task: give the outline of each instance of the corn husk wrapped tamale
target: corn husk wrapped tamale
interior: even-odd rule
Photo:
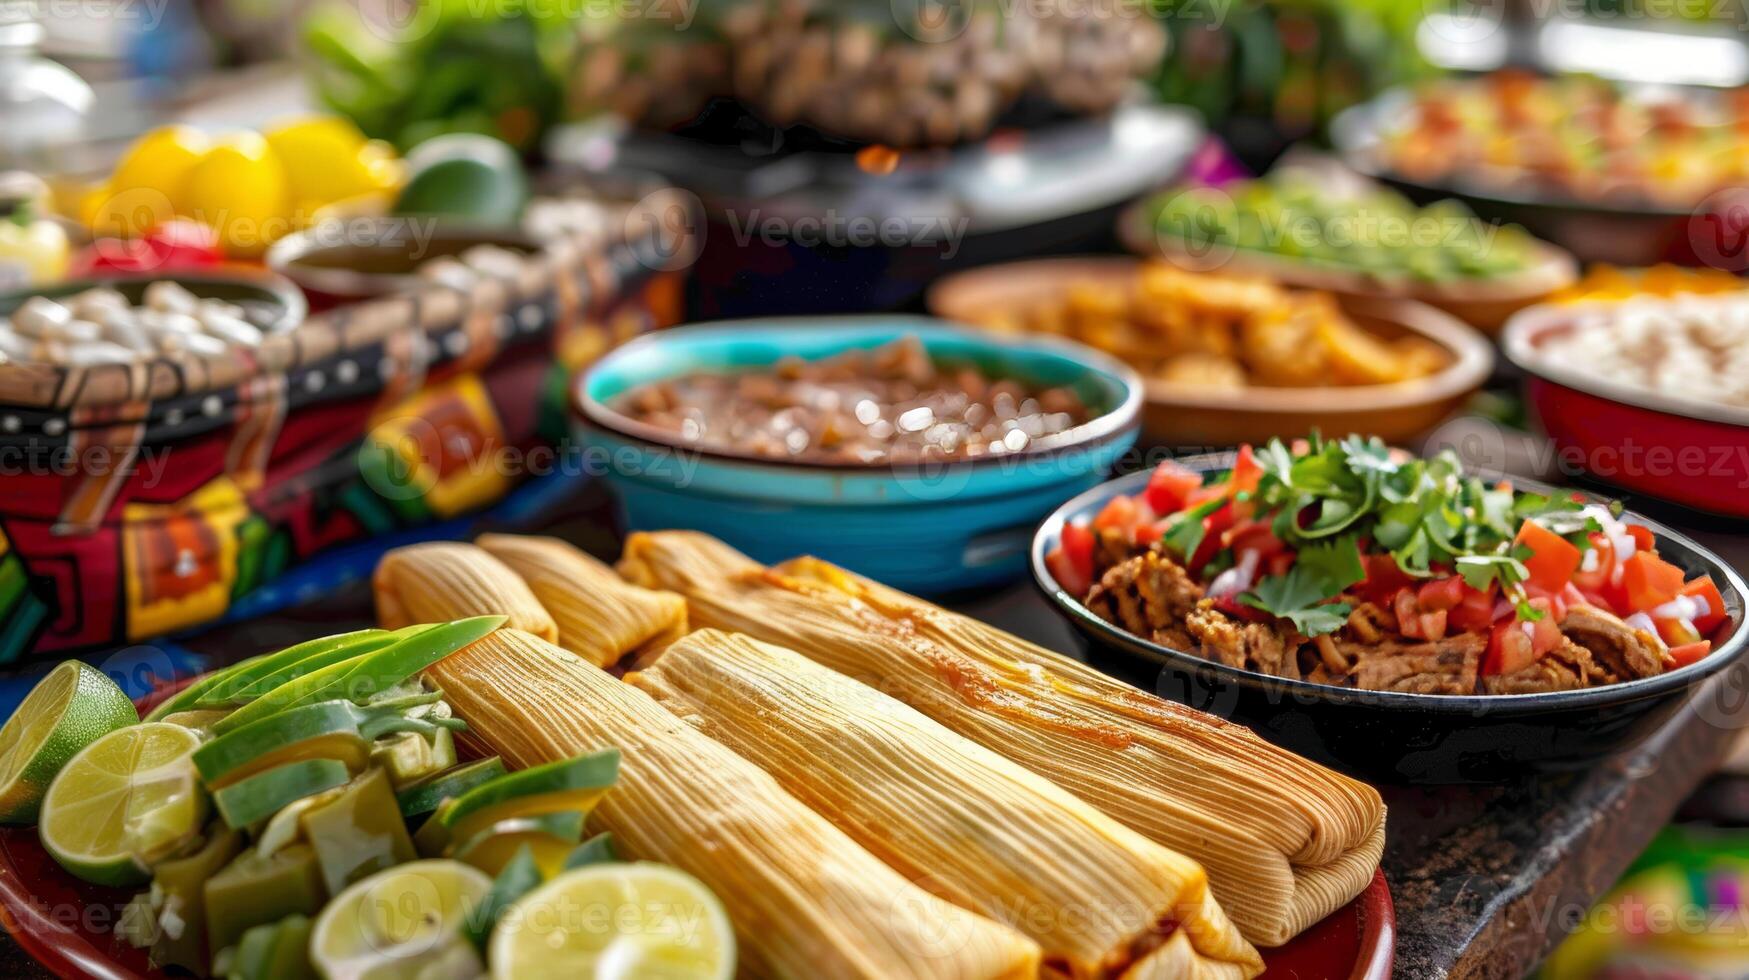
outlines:
[[[433,666],[428,672],[471,734],[515,767],[526,767],[611,747],[622,749],[618,782],[588,818],[592,830],[610,831],[625,857],[669,863],[702,880],[723,903],[736,929],[740,973],[743,977],[960,980],[1033,978],[1040,966],[1038,945],[1007,927],[946,902],[909,882],[777,784],[768,774],[687,725],[643,693],[569,653],[526,633],[501,629]]]
[[[741,635],[703,629],[673,644],[648,668],[627,678],[707,735],[771,774],[783,786],[902,874],[951,902],[1010,923],[1042,945],[1045,961],[1077,980],[1112,978],[1248,978],[1262,971],[1262,961],[1209,895],[1205,873],[1194,861],[1151,842],[1041,777],[937,724],[896,700],[792,652]]]
[[[524,630],[550,641],[558,635],[555,621],[521,578],[502,562],[476,546],[464,543],[435,541],[394,548],[379,560],[372,582],[378,619],[383,628],[396,629],[420,623],[444,622],[473,616],[501,614],[508,617],[503,627]]]
[[[1247,729],[1137,690],[1067,657],[814,559],[798,559],[769,570],[714,538],[690,532],[636,533],[628,542],[619,570],[632,582],[685,595],[693,625],[741,632],[786,647],[888,693],[958,733],[1043,776],[1146,836],[1201,863],[1222,908],[1252,943],[1277,946],[1355,897],[1374,876],[1383,846],[1385,810],[1377,791],[1264,742]]]
[[[665,645],[686,631],[685,599],[673,593],[648,590],[624,582],[609,566],[557,538],[490,534],[479,537],[475,544],[505,564],[522,579],[557,624],[557,644],[597,666],[611,666],[630,653]]]

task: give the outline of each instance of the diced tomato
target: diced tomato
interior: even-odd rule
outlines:
[[[1657,633],[1667,646],[1672,648],[1699,641],[1703,638],[1692,622],[1683,617],[1654,617],[1654,623]]]
[[[1532,598],[1529,604],[1543,613],[1542,618],[1532,623],[1516,618],[1505,620],[1494,626],[1481,669],[1484,676],[1497,676],[1514,673],[1530,665],[1562,642],[1562,636],[1548,598]]]
[[[1514,673],[1535,663],[1536,657],[1532,649],[1532,638],[1523,628],[1523,624],[1514,619],[1501,622],[1493,627],[1486,652],[1480,669],[1483,676],[1501,676]]]
[[[1460,577],[1452,577],[1432,580],[1422,585],[1418,592],[1418,601],[1421,608],[1430,611],[1448,611],[1459,605],[1464,597],[1466,585]]]
[[[1075,565],[1063,548],[1059,547],[1049,551],[1045,559],[1047,568],[1059,586],[1066,592],[1075,597],[1085,597],[1092,586],[1090,575],[1085,575]]]
[[[1655,536],[1649,529],[1639,525],[1626,525],[1626,529],[1629,535],[1635,541],[1636,552],[1654,552],[1656,548]]]
[[[1221,549],[1221,542],[1224,532],[1234,524],[1233,506],[1229,503],[1203,518],[1202,523],[1204,531],[1202,539],[1195,551],[1189,558],[1187,568],[1194,574],[1200,574],[1201,570]]]
[[[1163,521],[1153,521],[1140,524],[1134,530],[1133,537],[1136,544],[1145,548],[1151,546],[1163,538],[1167,523]]]
[[[1599,532],[1592,532],[1589,536],[1591,547],[1590,551],[1582,554],[1579,568],[1574,572],[1573,581],[1581,590],[1597,591],[1607,584],[1615,568],[1615,551],[1613,543],[1609,537]]]
[[[1223,499],[1228,496],[1229,485],[1226,481],[1197,487],[1191,491],[1186,500],[1185,509],[1194,509],[1216,499]]]
[[[1389,554],[1363,555],[1362,560],[1366,576],[1356,589],[1371,601],[1381,603],[1389,601],[1398,590],[1413,584],[1415,580],[1402,570]]]
[[[1726,617],[1725,605],[1720,591],[1710,576],[1701,576],[1687,583],[1682,590],[1682,594],[1703,602],[1707,606],[1707,611],[1696,616],[1693,621],[1695,628],[1703,635],[1711,633]]]
[[[1075,595],[1083,595],[1091,588],[1093,572],[1093,554],[1095,539],[1093,532],[1084,524],[1071,522],[1065,524],[1061,535],[1060,546],[1072,571],[1071,577],[1073,584],[1085,584],[1080,589],[1071,588],[1071,582],[1064,582],[1060,576],[1058,582]]]
[[[1256,491],[1263,474],[1263,469],[1256,459],[1252,448],[1248,443],[1240,447],[1231,474],[1232,489],[1236,493],[1243,492],[1247,493]]]
[[[1151,475],[1144,493],[1148,504],[1157,515],[1168,515],[1185,509],[1193,492],[1202,487],[1202,475],[1167,459],[1160,463]]]
[[[1673,669],[1687,666],[1704,658],[1711,650],[1711,641],[1703,640],[1670,648],[1669,657],[1673,664]]]
[[[1581,552],[1574,544],[1533,521],[1527,520],[1522,524],[1514,543],[1526,547],[1532,552],[1524,562],[1529,574],[1529,582],[1556,593],[1571,580],[1581,561]]]
[[[1415,588],[1404,588],[1397,593],[1392,603],[1399,622],[1398,629],[1406,637],[1425,640],[1439,640],[1445,636],[1447,624],[1447,612],[1443,610],[1426,610],[1419,605]]]
[[[1260,557],[1266,558],[1286,550],[1286,545],[1276,537],[1269,522],[1249,520],[1237,523],[1223,535],[1224,546],[1230,548],[1236,553],[1248,550],[1259,552]]]
[[[1135,499],[1129,496],[1119,495],[1107,502],[1094,519],[1092,525],[1095,530],[1118,529],[1127,532],[1136,523],[1138,515],[1138,507]]]
[[[1475,590],[1465,585],[1463,597],[1459,604],[1448,612],[1448,623],[1451,628],[1466,632],[1477,632],[1488,629],[1492,625],[1495,600],[1495,589],[1492,584],[1486,591]]]
[[[1536,600],[1543,600],[1556,622],[1563,620],[1567,614],[1568,601],[1564,589],[1551,592],[1536,585],[1527,583],[1524,587],[1525,593],[1533,600],[1532,604],[1536,606]]]
[[[1528,604],[1545,614],[1541,618],[1533,623],[1533,652],[1538,658],[1559,646],[1565,639],[1558,626],[1561,616],[1555,612],[1547,600],[1533,597]]]
[[[1285,576],[1290,571],[1297,556],[1294,552],[1285,550],[1267,558],[1265,564],[1267,574],[1274,576]]]
[[[1684,585],[1683,574],[1680,568],[1665,561],[1649,551],[1636,551],[1623,565],[1622,584],[1625,590],[1626,606],[1633,611],[1648,611],[1673,599],[1680,593]]]

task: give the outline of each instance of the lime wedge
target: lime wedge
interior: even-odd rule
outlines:
[[[62,867],[81,878],[99,884],[121,886],[145,882],[152,862],[172,855],[198,834],[207,812],[207,801],[188,755],[201,743],[198,734],[180,726],[162,723],[145,723],[114,730],[78,752],[57,775],[43,800],[38,827],[43,845]]]
[[[493,881],[477,869],[453,860],[416,861],[381,871],[346,888],[325,906],[315,924],[310,946],[311,958],[327,980],[390,980],[422,978],[473,977],[483,972],[477,953],[465,934],[470,917],[481,915]]]
[[[649,863],[599,865],[568,871],[522,897],[503,913],[488,945],[493,980],[540,976],[571,977],[581,980],[729,980],[735,972],[735,938],[726,912],[717,897],[698,880],[672,867]]]
[[[54,668],[33,688],[0,731],[0,823],[27,824],[36,821],[43,796],[56,775],[74,754],[105,734],[140,720],[131,701],[102,671],[77,661],[67,661]]]

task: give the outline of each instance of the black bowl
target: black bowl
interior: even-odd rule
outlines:
[[[1036,584],[1076,631],[1094,664],[1118,670],[1144,663],[1159,667],[1157,694],[1243,724],[1273,742],[1312,759],[1375,782],[1420,784],[1498,782],[1530,772],[1581,770],[1644,739],[1681,707],[1703,680],[1729,667],[1749,649],[1749,630],[1744,629],[1745,585],[1733,570],[1691,540],[1649,519],[1631,517],[1657,534],[1660,554],[1692,575],[1711,574],[1725,600],[1730,621],[1715,633],[1716,648],[1699,662],[1659,676],[1585,690],[1536,694],[1451,696],[1368,691],[1280,678],[1218,664],[1137,636],[1098,617],[1057,586],[1043,562],[1067,520],[1095,514],[1112,496],[1141,492],[1149,476],[1143,471],[1104,484],[1070,500],[1045,520],[1032,542],[1031,563]],[[1230,467],[1231,453],[1181,461],[1203,472]],[[1533,482],[1515,480],[1515,484],[1539,490]]]
[[[9,315],[31,298],[38,296],[60,300],[94,288],[110,288],[120,292],[130,304],[141,305],[147,287],[157,281],[173,281],[198,298],[222,300],[249,309],[251,321],[271,332],[287,329],[305,320],[308,309],[303,293],[286,278],[252,266],[222,265],[210,268],[167,271],[163,274],[141,273],[109,274],[8,291],[0,294],[0,316]]]

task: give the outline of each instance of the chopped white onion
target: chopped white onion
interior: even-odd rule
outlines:
[[[1243,593],[1252,587],[1259,561],[1259,553],[1254,550],[1248,550],[1240,555],[1238,564],[1218,575],[1209,587],[1207,595],[1212,598],[1225,598]]]

